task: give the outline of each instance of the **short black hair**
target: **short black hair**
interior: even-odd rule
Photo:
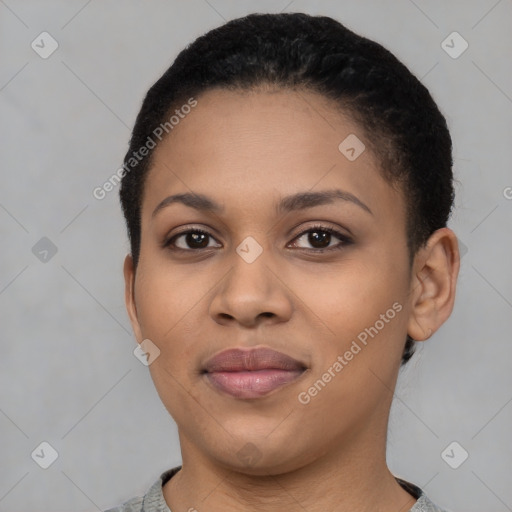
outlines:
[[[434,231],[447,225],[454,199],[452,164],[452,143],[446,121],[426,87],[389,51],[376,42],[356,34],[331,17],[292,13],[266,14],[254,13],[231,21],[202,35],[180,52],[174,62],[148,91],[137,116],[123,166],[123,174],[119,194],[128,232],[135,270],[139,261],[141,233],[141,209],[145,179],[151,164],[156,135],[172,129],[170,118],[177,109],[210,89],[248,90],[263,86],[316,92],[333,101],[334,105],[353,119],[362,131],[364,142],[378,159],[383,177],[392,185],[401,187],[407,208],[406,221],[407,244],[411,263],[418,249],[423,246]],[[407,335],[401,364],[408,361],[414,352],[414,340]],[[145,147],[144,156],[138,154]]]

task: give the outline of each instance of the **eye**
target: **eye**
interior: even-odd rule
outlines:
[[[307,235],[307,242],[313,246],[313,250],[306,247],[297,247],[300,249],[305,249],[314,252],[322,252],[340,249],[353,242],[350,238],[334,229],[330,227],[318,225],[312,227],[296,236],[293,240],[299,240]],[[198,228],[193,228],[175,235],[163,242],[162,246],[170,250],[175,251],[191,252],[211,248],[216,246],[210,244],[210,240],[215,240],[209,232]],[[331,245],[334,237],[340,241],[337,244]]]
[[[213,239],[212,235],[206,231],[196,228],[194,228],[175,235],[168,240],[164,242],[163,246],[171,250],[180,251],[192,251],[211,247],[208,242],[210,238]],[[182,238],[181,247],[176,242]]]
[[[294,240],[299,240],[307,236],[306,242],[313,246],[313,252],[321,252],[341,249],[345,246],[350,244],[353,241],[347,236],[330,227],[318,225],[312,227],[298,235]],[[329,244],[333,241],[333,237],[341,240],[337,244],[331,245]],[[309,249],[306,247],[298,247],[301,249]]]

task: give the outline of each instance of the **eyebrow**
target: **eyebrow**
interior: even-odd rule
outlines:
[[[374,215],[370,208],[352,193],[338,189],[313,192],[301,192],[282,198],[276,207],[277,214],[307,209],[316,206],[333,203],[336,199],[353,203],[372,215]],[[158,212],[172,204],[179,203],[194,209],[214,213],[220,213],[224,211],[223,207],[207,196],[196,193],[183,193],[169,196],[162,200],[157,206],[152,214],[152,219],[156,216]]]

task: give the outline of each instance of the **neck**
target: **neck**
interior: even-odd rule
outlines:
[[[378,510],[382,512],[406,512],[413,506],[416,500],[400,486],[388,469],[385,459],[385,439],[376,439],[368,428],[368,432],[359,432],[356,437],[344,441],[337,450],[332,450],[313,461],[290,471],[273,474],[271,469],[263,476],[243,473],[223,466],[201,455],[187,439],[180,435],[183,458],[182,469],[163,487],[164,497],[172,511],[207,510],[211,512],[251,511],[282,512],[283,508],[291,512],[318,512],[328,510],[339,512],[368,512]]]

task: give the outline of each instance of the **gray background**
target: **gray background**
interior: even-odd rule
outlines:
[[[156,394],[147,368],[132,355],[135,343],[124,306],[122,264],[128,246],[116,188],[100,202],[91,193],[117,170],[126,151],[130,130],[146,90],[172,62],[178,51],[199,35],[229,19],[253,12],[301,12],[330,15],[357,32],[379,42],[395,53],[428,87],[447,118],[454,140],[457,205],[450,224],[468,251],[463,255],[455,310],[447,323],[420,350],[402,373],[392,411],[389,436],[389,464],[394,473],[421,486],[434,501],[457,512],[497,512],[512,510],[512,416],[511,327],[512,288],[510,223],[512,208],[512,129],[511,36],[512,4],[511,0],[451,1],[205,1],[56,1],[0,0],[0,117],[1,121],[0,264],[1,357],[0,362],[0,511],[93,511],[106,509],[148,489],[162,471],[181,463],[175,425]],[[60,455],[48,469],[39,468],[30,455],[42,441],[48,441]],[[43,30],[49,32],[60,46],[48,59],[42,59],[30,46]],[[456,60],[443,51],[441,42],[456,30],[470,45]],[[468,460],[453,470],[440,455],[455,440],[470,454]],[[42,262],[31,249],[44,236],[59,249]]]

